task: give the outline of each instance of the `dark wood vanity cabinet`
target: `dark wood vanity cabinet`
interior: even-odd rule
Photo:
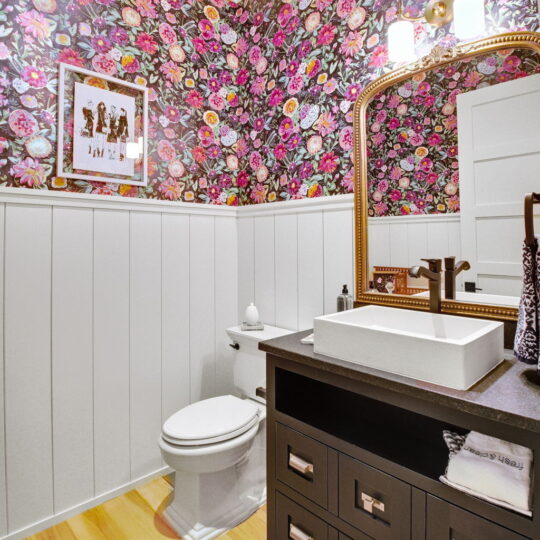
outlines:
[[[268,540],[540,540],[540,495],[534,500],[532,519],[467,495],[440,482],[439,476],[444,473],[448,458],[448,451],[442,438],[443,428],[462,433],[475,430],[530,447],[540,456],[540,389],[527,386],[524,367],[508,361],[469,392],[457,392],[370,370],[314,354],[311,347],[299,345],[303,332],[262,343],[260,349],[267,351]],[[524,417],[514,414],[519,404],[504,407],[504,396],[520,400],[527,397]],[[492,392],[490,399],[500,403],[497,410],[491,411],[480,395]],[[535,459],[535,490],[539,494],[540,460]],[[509,375],[516,378],[517,388],[513,388]]]

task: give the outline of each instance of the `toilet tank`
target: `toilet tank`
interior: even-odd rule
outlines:
[[[263,341],[293,333],[293,331],[276,327],[265,325],[264,330],[250,331],[242,331],[240,326],[232,327],[227,329],[227,333],[232,343],[238,345],[238,349],[234,353],[234,385],[241,396],[250,398],[263,403],[266,401],[255,395],[258,387],[266,387],[266,371],[265,352],[258,350],[258,344]]]

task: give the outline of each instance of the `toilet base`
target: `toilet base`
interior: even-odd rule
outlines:
[[[164,516],[167,521],[183,540],[211,540],[225,533],[245,521],[266,503],[266,493],[261,500],[250,509],[246,509],[242,515],[237,515],[226,524],[221,523],[219,527],[206,526],[200,523],[188,523],[178,512],[172,505],[165,509]]]

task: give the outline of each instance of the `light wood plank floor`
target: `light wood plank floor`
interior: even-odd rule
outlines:
[[[28,537],[27,540],[166,540],[179,539],[178,535],[172,530],[161,516],[161,512],[166,505],[173,488],[166,477],[161,477],[121,496],[117,497],[35,535]],[[263,507],[241,525],[221,536],[219,540],[266,540],[266,507]]]

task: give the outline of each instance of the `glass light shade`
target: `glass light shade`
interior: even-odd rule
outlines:
[[[401,20],[391,24],[388,29],[388,50],[389,60],[392,62],[407,62],[415,59],[415,51],[414,28],[412,22]]]
[[[474,38],[482,35],[485,31],[485,15],[484,0],[455,0],[453,9],[454,11],[454,32],[457,38],[461,40]]]
[[[139,153],[139,146],[138,142],[127,142],[126,147],[126,155],[128,159],[138,159],[140,154]]]

